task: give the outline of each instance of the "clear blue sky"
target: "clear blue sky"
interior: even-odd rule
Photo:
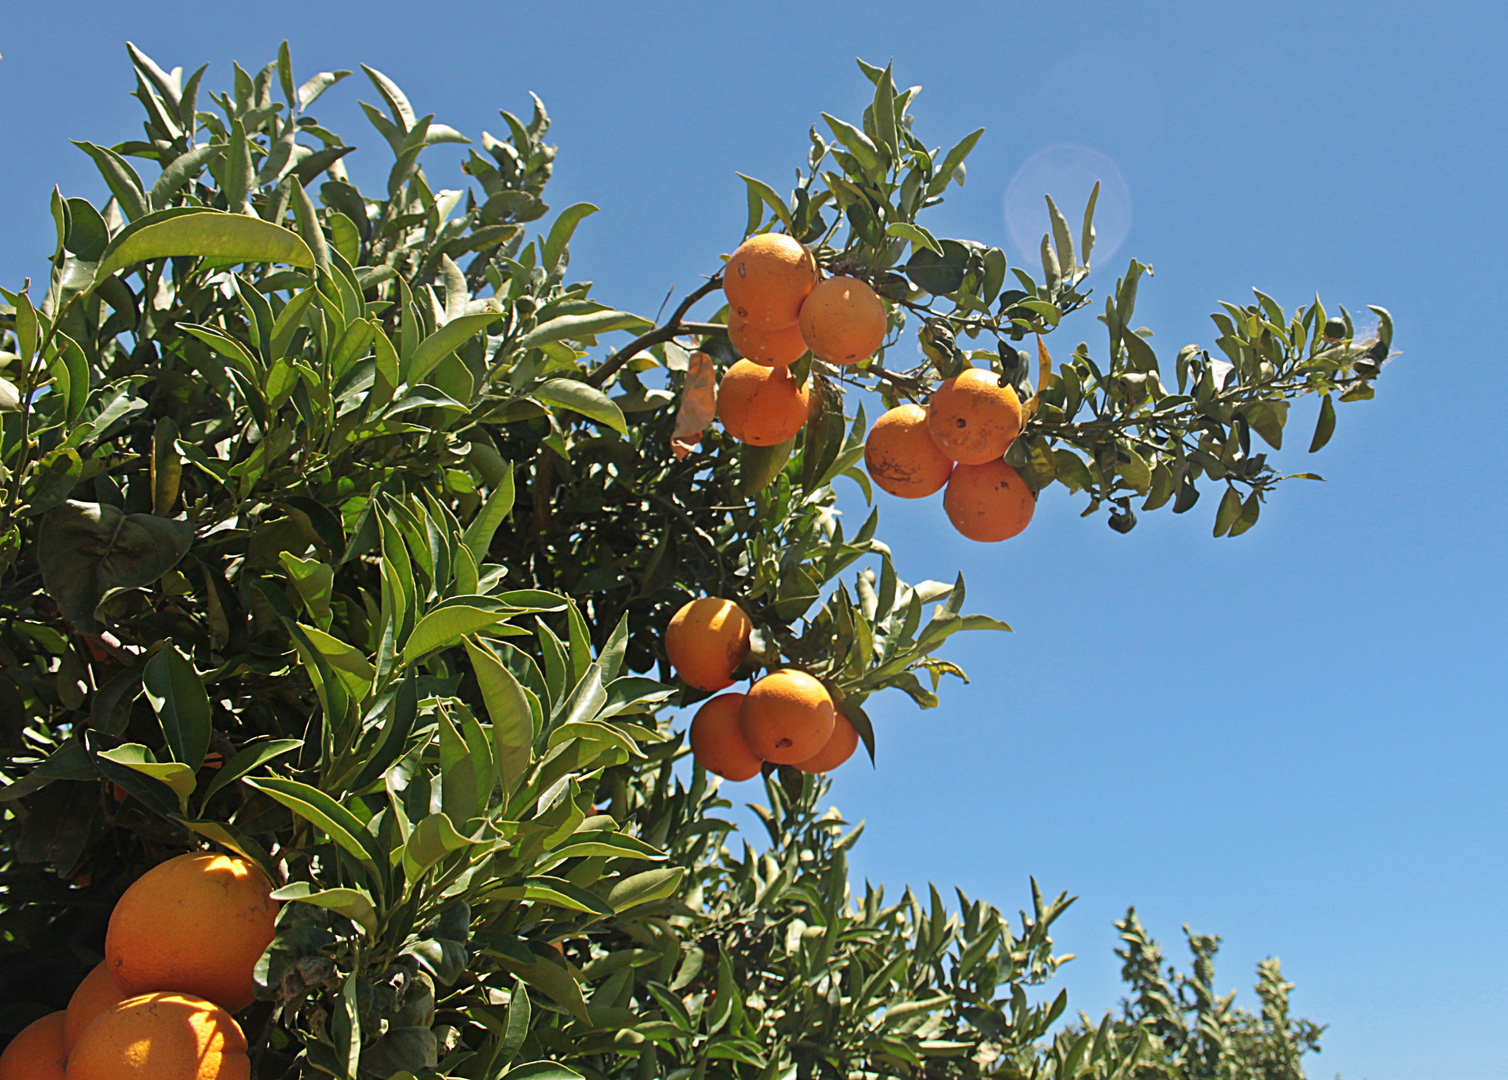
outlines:
[[[855,871],[891,883],[955,883],[1010,910],[1028,901],[1027,875],[1081,897],[1056,937],[1079,957],[1063,971],[1075,1007],[1097,1014],[1118,997],[1112,921],[1130,902],[1181,959],[1180,924],[1225,936],[1219,983],[1248,999],[1255,961],[1276,953],[1297,985],[1296,1010],[1332,1025],[1309,1075],[1398,1080],[1508,1078],[1508,953],[1504,671],[1503,318],[1508,9],[1488,3],[788,4],[546,4],[258,3],[54,3],[8,6],[0,30],[0,96],[8,114],[0,171],[0,281],[43,276],[52,241],[47,191],[100,196],[103,187],[69,138],[108,143],[140,136],[123,41],[132,39],[165,66],[213,62],[207,85],[225,87],[233,59],[254,70],[288,37],[299,73],[367,63],[386,71],[425,111],[475,137],[536,90],[550,106],[561,151],[552,203],[592,200],[604,209],[579,230],[571,269],[619,305],[653,314],[671,283],[684,290],[739,238],[745,213],[739,170],[786,187],[820,110],[855,117],[869,92],[852,59],[894,60],[900,84],[922,83],[917,129],[934,145],[987,126],[962,188],[928,221],[934,232],[1009,244],[1003,197],[1017,169],[1044,147],[1073,142],[1111,158],[1124,176],[1133,215],[1115,270],[1132,254],[1156,267],[1138,313],[1165,357],[1188,341],[1212,342],[1209,310],[1258,286],[1291,307],[1321,291],[1328,305],[1390,307],[1401,351],[1372,402],[1344,407],[1332,446],[1308,459],[1306,413],[1284,461],[1329,478],[1281,489],[1255,530],[1232,542],[1210,539],[1212,508],[1149,515],[1125,538],[1078,516],[1079,502],[1054,488],[1027,533],[1009,545],[975,546],[948,529],[937,506],[885,501],[883,527],[909,580],[966,573],[974,609],[1006,617],[1016,634],[958,639],[951,653],[975,678],[932,713],[876,698],[880,764],[841,770],[834,797],[849,817],[869,820]],[[387,154],[354,105],[373,90],[352,78],[315,110],[376,160]],[[1103,347],[1101,328],[1086,315],[1052,340]],[[430,176],[451,183],[458,147],[430,151]]]

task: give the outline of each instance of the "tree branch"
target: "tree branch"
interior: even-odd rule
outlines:
[[[693,305],[721,285],[722,279],[720,272],[688,295],[675,310],[666,323],[642,335],[615,353],[589,373],[585,381],[594,388],[600,388],[631,358],[652,345],[668,341],[685,332],[704,334],[718,332],[726,333],[726,327],[719,324],[687,323],[681,321]]]

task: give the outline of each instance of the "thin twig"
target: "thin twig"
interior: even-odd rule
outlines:
[[[642,335],[614,354],[587,375],[586,383],[598,389],[634,356],[652,345],[670,340],[682,333],[697,333],[726,332],[726,328],[712,324],[691,324],[681,321],[694,304],[720,286],[722,282],[721,273],[707,281],[683,300],[666,323]]]

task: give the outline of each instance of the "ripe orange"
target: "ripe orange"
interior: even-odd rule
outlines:
[[[907,403],[893,408],[880,417],[870,431],[865,444],[865,460],[867,471],[876,484],[890,494],[904,498],[923,498],[941,489],[953,471],[954,461],[941,452],[929,433],[927,411],[919,405]]]
[[[732,313],[757,329],[774,329],[792,324],[799,319],[802,303],[817,282],[818,271],[815,259],[797,240],[786,234],[768,233],[749,237],[732,254],[723,272],[723,287]]]
[[[869,285],[856,278],[841,276],[822,280],[812,289],[801,308],[800,321],[802,336],[816,357],[837,365],[855,364],[873,355],[884,342],[887,326],[887,313],[884,303]]]
[[[59,1011],[47,1015],[33,1022],[16,1035],[0,1054],[0,1080],[64,1080],[68,1054],[64,1038],[64,1012]]]
[[[743,359],[728,367],[719,385],[717,408],[719,418],[730,435],[742,443],[759,446],[779,445],[794,437],[806,423],[810,413],[809,382],[798,384],[786,366],[767,367]]]
[[[129,995],[117,985],[106,962],[102,961],[86,976],[75,990],[68,1004],[65,1026],[65,1045],[70,1051],[83,1031],[94,1018],[116,1005]]]
[[[944,496],[945,510],[956,529],[967,538],[982,542],[1002,541],[1018,534],[1031,522],[1036,499],[1016,470],[999,458],[980,465],[958,464],[953,473]]]
[[[743,781],[759,775],[763,761],[749,747],[741,731],[739,717],[746,695],[739,693],[719,695],[705,703],[697,712],[691,724],[689,738],[692,751],[697,761],[708,771],[731,781]]]
[[[750,749],[757,755],[776,764],[794,764],[807,760],[822,750],[832,735],[835,725],[835,712],[832,700],[823,684],[806,672],[783,668],[755,682],[746,696],[740,714],[740,728]]]
[[[801,332],[799,323],[772,329],[757,328],[735,313],[729,313],[728,332],[730,341],[741,357],[764,366],[788,365],[799,359],[808,349]]]
[[[254,997],[253,968],[274,935],[278,904],[270,899],[271,885],[260,869],[239,857],[197,852],[175,857],[147,871],[124,892],[110,916],[106,940],[106,961],[117,984],[132,995],[164,990],[195,994],[234,1012],[249,1005]]]
[[[181,993],[155,993],[128,998],[95,1019],[84,1031],[69,1057],[66,1080],[249,1080],[250,1067],[245,1036],[230,1014],[211,1002]]]
[[[681,607],[671,619],[665,634],[666,655],[678,675],[689,685],[705,691],[718,691],[732,684],[732,675],[748,654],[751,647],[752,622],[742,609],[732,601],[711,597],[691,601]]]
[[[1013,387],[1001,385],[995,372],[986,368],[969,368],[953,378],[944,381],[935,392],[928,407],[930,432],[939,449],[950,458],[962,464],[979,465],[1002,457],[1011,443],[1020,433],[1023,422],[1022,406]]]
[[[852,756],[859,743],[859,735],[851,721],[840,711],[836,711],[834,730],[826,744],[813,756],[794,765],[798,770],[807,773],[825,773],[841,765]]]

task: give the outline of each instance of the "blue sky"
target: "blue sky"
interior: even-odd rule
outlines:
[[[212,62],[207,84],[224,87],[233,61],[260,67],[287,36],[299,73],[369,63],[395,79],[423,111],[475,137],[536,90],[548,103],[561,149],[551,203],[602,206],[579,230],[571,268],[619,306],[654,313],[672,283],[684,291],[739,239],[746,209],[738,170],[786,187],[820,111],[856,117],[870,91],[852,59],[894,60],[900,84],[922,83],[917,130],[934,145],[986,126],[963,187],[925,221],[934,232],[1011,246],[1004,196],[1018,170],[1040,151],[1067,142],[1109,157],[1124,179],[1131,215],[1124,245],[1094,279],[1103,291],[1132,255],[1156,267],[1137,311],[1162,355],[1213,338],[1207,312],[1260,286],[1290,308],[1320,291],[1328,306],[1391,308],[1400,352],[1371,402],[1341,407],[1337,437],[1319,456],[1304,455],[1309,413],[1297,410],[1286,468],[1318,470],[1329,482],[1285,484],[1252,531],[1234,541],[1211,539],[1212,505],[1179,517],[1155,512],[1122,538],[1055,487],[1025,534],[1006,545],[976,546],[952,533],[936,504],[884,500],[882,526],[905,578],[967,576],[973,608],[1008,619],[1016,634],[956,638],[951,653],[974,677],[929,714],[879,697],[880,762],[838,772],[833,798],[849,817],[869,821],[854,871],[891,884],[954,883],[1009,910],[1028,902],[1027,875],[1082,898],[1058,926],[1072,1008],[1099,1013],[1119,996],[1111,923],[1131,903],[1181,960],[1180,924],[1225,936],[1219,983],[1248,999],[1255,961],[1276,953],[1297,985],[1296,1011],[1331,1025],[1309,1075],[1392,1080],[1508,1078],[1501,1033],[1508,1028],[1503,668],[1503,312],[1508,14],[1501,5],[1370,3],[913,4],[448,4],[443,13],[395,2],[212,5],[57,2],[8,8],[0,32],[0,87],[8,132],[0,162],[0,281],[43,276],[52,241],[47,191],[99,196],[103,186],[68,138],[113,143],[140,133],[123,42],[131,38],[165,66]],[[374,92],[352,78],[315,110],[378,163],[385,154],[354,103]],[[1087,312],[1051,339],[1055,349],[1104,339]],[[436,184],[457,182],[458,148],[439,146],[427,159]]]

